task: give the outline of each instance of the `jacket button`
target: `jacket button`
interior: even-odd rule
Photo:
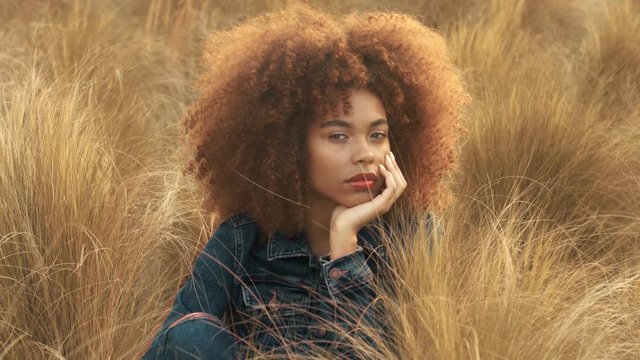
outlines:
[[[339,269],[338,268],[334,268],[328,272],[331,279],[336,280],[342,277],[343,272]]]
[[[312,334],[315,336],[319,337],[323,337],[325,336],[327,332],[326,329],[317,327],[313,327],[311,330]]]

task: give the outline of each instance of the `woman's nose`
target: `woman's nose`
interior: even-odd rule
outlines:
[[[365,141],[360,141],[355,147],[353,157],[355,163],[372,163],[375,157],[370,145]]]

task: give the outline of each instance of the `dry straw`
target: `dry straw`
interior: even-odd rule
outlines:
[[[640,8],[635,1],[438,0],[434,1],[379,3],[360,1],[315,3],[325,10],[397,9],[415,14],[445,35],[474,100],[465,117],[469,135],[460,146],[462,166],[449,180],[457,201],[440,216],[446,234],[428,234],[424,228],[399,227],[387,240],[394,250],[395,271],[391,288],[379,290],[393,323],[395,342],[372,350],[346,334],[345,339],[363,356],[374,359],[633,359],[640,357],[640,296],[638,243],[640,231],[640,92],[637,85],[640,81]],[[14,0],[1,2],[0,104],[0,359],[131,359],[143,353],[198,251],[212,230],[212,218],[198,210],[200,198],[192,181],[180,176],[181,158],[175,147],[178,120],[193,97],[188,88],[199,71],[195,63],[206,31],[230,26],[244,17],[283,7],[286,1],[236,2],[151,0],[147,2]],[[420,216],[424,208],[398,215],[398,225]],[[331,357],[319,350],[317,358]]]

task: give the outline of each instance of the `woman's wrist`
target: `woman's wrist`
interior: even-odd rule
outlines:
[[[357,232],[351,229],[346,229],[339,226],[335,226],[335,228],[332,226],[330,234],[330,259],[333,260],[349,254],[357,249]]]

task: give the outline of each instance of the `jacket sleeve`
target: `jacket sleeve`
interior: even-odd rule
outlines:
[[[228,302],[236,273],[237,266],[236,261],[241,261],[238,257],[236,247],[245,245],[237,243],[233,227],[230,221],[226,220],[217,229],[196,259],[191,273],[184,285],[177,294],[172,312],[183,314],[197,312],[205,312],[221,319],[228,307]]]
[[[222,353],[222,344],[228,345],[231,341],[230,334],[224,333],[217,336],[219,345],[208,343],[197,344],[199,337],[194,337],[192,333],[202,333],[194,330],[198,325],[211,330],[218,334],[224,326],[222,319],[229,306],[229,301],[237,272],[243,262],[252,244],[249,239],[237,238],[231,221],[227,218],[212,235],[202,251],[197,257],[190,275],[176,296],[171,310],[160,330],[156,335],[143,359],[170,359],[169,353],[174,353],[176,348],[213,349]]]
[[[389,287],[390,275],[389,260],[385,255],[383,262],[377,258],[374,262],[370,257],[375,256],[375,253],[367,253],[362,247],[358,246],[355,251],[337,259],[331,260],[328,254],[319,258],[321,266],[321,278],[324,282],[331,298],[336,305],[337,311],[337,320],[346,334],[354,335],[369,344],[373,350],[379,348],[378,344],[382,341],[393,348],[393,335],[389,329],[388,317],[383,303],[376,292],[376,288]],[[439,219],[428,212],[423,220],[427,233],[429,244],[429,256],[433,253],[437,241],[442,238],[444,230]],[[359,356],[347,354],[355,349],[347,344],[341,351],[346,358],[367,358],[366,353]],[[372,270],[370,263],[377,264]],[[394,289],[389,288],[391,297]],[[413,225],[417,225],[417,221],[413,221]]]
[[[342,333],[337,333],[337,340],[347,334],[355,337],[357,342],[363,341],[375,349],[381,340],[386,341],[391,339],[386,337],[389,333],[387,324],[385,320],[383,305],[376,292],[376,278],[367,262],[367,255],[363,248],[359,246],[351,253],[330,261],[328,254],[319,258],[322,267],[321,272],[321,278],[326,286],[327,291],[336,310],[336,322],[342,329]],[[357,347],[353,342],[336,343],[342,358],[361,358],[352,353]]]

